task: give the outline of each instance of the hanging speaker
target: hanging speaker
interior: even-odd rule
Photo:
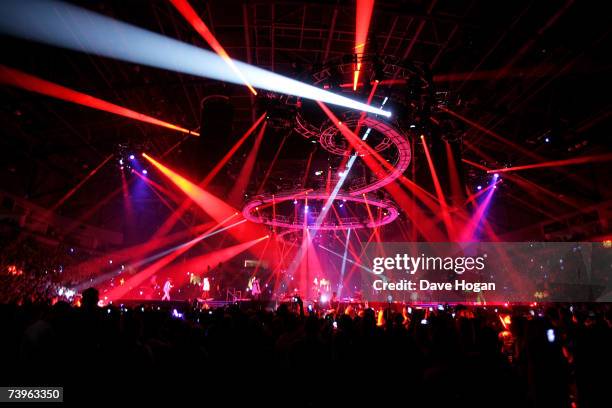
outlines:
[[[232,134],[233,126],[234,108],[229,97],[221,95],[210,95],[203,99],[201,103],[200,128],[200,132],[202,140],[205,144],[222,145],[227,144]]]

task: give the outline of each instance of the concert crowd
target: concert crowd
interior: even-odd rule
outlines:
[[[256,302],[217,308],[174,302],[99,307],[96,289],[85,290],[80,308],[61,301],[0,304],[3,372],[18,384],[64,385],[66,402],[93,398],[112,401],[125,395],[140,401],[168,399],[175,402],[187,397],[206,402],[250,403],[255,405],[340,406],[368,403],[414,406],[527,407],[598,407],[607,393],[608,374],[603,373],[610,361],[612,311],[608,304],[577,304],[473,306],[403,306],[371,308],[355,305],[334,305],[311,309],[298,298],[295,303],[283,303],[273,311]]]

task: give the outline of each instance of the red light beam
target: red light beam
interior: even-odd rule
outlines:
[[[174,212],[175,208],[171,205],[165,197],[163,197],[158,188],[154,184],[150,183],[148,179],[137,172],[135,172],[136,175],[141,178],[146,185],[166,207],[171,211],[169,212]],[[181,222],[186,226],[184,227],[190,228],[190,226],[185,220],[181,219]]]
[[[8,67],[0,65],[0,83],[10,85],[41,94],[62,100],[125,117],[147,123],[167,128],[195,136],[199,136],[199,133],[195,132],[129,109],[109,102],[42,79]]]
[[[447,158],[447,164],[450,183],[451,191],[451,202],[454,206],[459,205],[464,198],[464,196],[460,181],[458,168],[455,159],[453,152],[453,148],[449,142],[445,141],[445,147]]]
[[[178,246],[177,249],[157,261],[146,268],[142,271],[131,277],[126,281],[124,285],[115,288],[108,292],[107,297],[108,295],[109,300],[114,300],[122,298],[131,290],[137,287],[146,280],[168,265],[178,257],[190,249],[199,242],[211,235],[217,227],[223,224],[226,220],[224,220],[215,226],[199,236],[185,243]],[[233,226],[238,225],[244,222],[243,220],[224,228],[230,228]]]
[[[157,250],[167,245],[174,244],[179,240],[187,238],[191,239],[209,229],[219,227],[212,221],[192,227],[190,229],[168,235],[160,239],[147,241],[146,243],[135,245],[102,255],[67,268],[70,271],[74,270],[76,274],[80,271],[85,271],[88,276],[98,274],[108,267],[108,260],[112,259],[115,264],[121,264],[137,258],[146,256],[150,252]]]
[[[277,150],[269,166],[259,187],[257,191],[257,194],[261,194],[268,179],[277,160],[283,147],[285,142],[287,139],[287,135],[285,135],[281,141]]]
[[[354,52],[356,55],[356,63],[354,72],[353,89],[356,92],[361,66],[361,59],[365,49],[369,28],[371,18],[374,4],[374,0],[357,0],[356,9],[355,47]]]
[[[248,88],[253,95],[257,95],[257,93],[234,63],[227,53],[206,25],[191,6],[187,0],[169,0],[183,16],[202,37],[209,45],[224,61],[229,67],[242,81]]]
[[[601,162],[612,161],[612,153],[606,154],[580,157],[569,159],[550,161],[526,165],[504,168],[487,170],[487,173],[496,173],[516,171],[526,170],[539,168],[543,168],[565,166],[584,164]]]
[[[208,265],[213,269],[220,263],[226,262],[243,252],[270,237],[266,235],[261,237],[245,242],[228,247],[222,248],[213,252],[198,256],[185,262],[181,262],[168,268],[163,272],[173,278],[175,286],[180,287],[187,278],[186,272],[196,270],[207,270]]]
[[[134,215],[134,211],[130,195],[128,183],[124,172],[122,170],[121,175],[122,190],[125,218],[126,224],[129,230],[133,230],[135,218]]]
[[[145,153],[143,153],[143,157],[153,164],[159,171],[167,177],[194,202],[213,219],[218,222],[239,212],[236,209],[219,198],[190,181],[154,159]],[[265,231],[262,225],[249,223],[250,224],[236,230],[232,229],[228,231],[236,240],[241,241],[252,239],[256,236],[261,236]]]
[[[219,222],[238,211],[214,195],[209,193],[195,184],[154,159],[145,153],[142,153],[143,157],[151,163],[163,174],[167,177],[182,191],[216,221]]]
[[[475,234],[488,208],[492,198],[495,191],[495,183],[493,187],[487,193],[484,200],[479,205],[474,213],[472,217],[468,222],[463,231],[461,235],[461,242],[472,242]]]
[[[457,118],[478,130],[493,137],[496,140],[506,145],[511,147],[525,155],[533,158],[537,160],[541,160],[540,156],[525,148],[503,137],[497,133],[466,117],[443,106],[438,107],[443,111]]]
[[[52,213],[56,210],[75,193],[80,188],[100,170],[113,156],[112,154],[103,160],[100,164],[90,171],[86,177],[84,178],[64,195],[50,210]]]
[[[250,180],[257,156],[266,130],[267,122],[264,122],[263,126],[261,126],[253,145],[242,167],[234,185],[229,195],[228,202],[234,205],[240,205],[244,199],[244,195],[243,195]]]
[[[166,197],[168,197],[175,203],[179,203],[180,199],[176,193],[170,190],[151,179],[143,175],[137,171],[132,172],[137,176],[154,191],[160,192],[158,194],[162,194]]]
[[[204,179],[200,182],[199,186],[205,189],[208,185],[220,171],[257,127],[266,118],[266,113],[263,113],[258,119],[243,135],[215,166]],[[162,225],[156,232],[153,237],[158,237],[167,234],[174,226],[177,222],[189,208],[192,202],[188,197],[179,207]]]
[[[446,200],[440,184],[438,176],[424,135],[420,136],[432,178],[437,197],[440,204],[442,218],[444,223],[450,239],[454,239],[455,233],[451,218],[450,217]]]
[[[475,200],[488,191],[496,185],[502,181],[500,180],[499,179],[496,183],[488,185],[488,186],[484,188],[469,196],[464,203],[464,205],[467,205]]]
[[[512,182],[529,194],[536,198],[543,199],[536,193],[542,193],[550,198],[546,202],[550,205],[554,206],[560,202],[574,208],[580,208],[581,204],[574,199],[554,192],[543,187],[516,174],[507,173],[504,178],[507,180]],[[462,159],[463,162],[481,170],[488,172],[490,169],[482,165],[466,159]]]

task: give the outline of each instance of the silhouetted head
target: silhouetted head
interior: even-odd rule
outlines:
[[[98,306],[99,296],[99,291],[92,287],[90,287],[82,292],[82,304],[83,308],[88,309],[93,309]]]

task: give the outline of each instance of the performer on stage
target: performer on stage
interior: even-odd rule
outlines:
[[[210,290],[210,282],[208,277],[204,277],[202,281],[202,292],[203,290],[202,297],[204,299],[208,299]]]
[[[170,291],[173,286],[170,278],[168,278],[165,283],[163,289],[164,294],[161,300],[163,301],[168,300],[169,302],[170,298]]]
[[[252,286],[251,291],[253,298],[254,299],[258,299],[261,293],[260,282],[258,278],[254,278],[252,282]]]
[[[337,292],[333,292],[330,301],[330,307],[336,311],[336,314],[338,311],[339,302],[337,296]]]

